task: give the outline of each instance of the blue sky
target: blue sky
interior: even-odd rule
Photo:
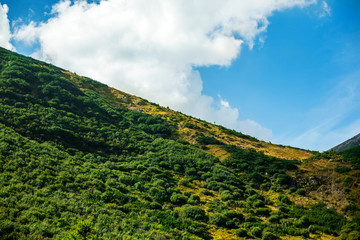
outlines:
[[[332,10],[329,16],[319,18],[313,9],[294,9],[275,14],[269,18],[270,24],[265,34],[266,39],[264,44],[255,46],[252,50],[245,48],[238,59],[228,68],[213,67],[200,69],[202,76],[206,81],[204,92],[210,95],[220,94],[241,110],[241,115],[259,121],[263,126],[272,129],[275,142],[290,143],[307,148],[305,143],[299,142],[293,138],[324,123],[334,115],[343,114],[338,121],[325,128],[321,134],[325,137],[333,131],[344,131],[344,135],[338,138],[339,143],[360,132],[357,123],[353,131],[343,129],[360,120],[360,93],[356,93],[352,102],[337,107],[348,111],[334,109],[334,105],[346,95],[346,87],[357,82],[355,89],[359,90],[360,78],[360,3],[356,1],[327,1]],[[337,142],[332,140],[324,146],[315,142],[308,148],[325,150]],[[218,79],[222,79],[223,83],[222,88],[218,89]],[[327,108],[326,112],[317,110]],[[322,141],[327,139],[316,139]]]
[[[59,2],[55,0],[39,1],[11,0],[0,0],[0,4],[8,6],[7,16],[10,27],[10,43],[17,52],[44,60],[126,91],[195,116],[250,134],[267,141],[309,149],[322,151],[330,148],[360,132],[360,3],[355,0],[301,1],[285,0],[280,4],[270,0],[260,4],[249,1],[238,2],[234,1],[200,1],[197,7],[190,0],[186,6],[170,1],[155,0],[152,5],[142,0],[137,0],[130,4],[120,4],[110,0],[106,3],[99,1],[94,4],[78,1],[54,5]]]

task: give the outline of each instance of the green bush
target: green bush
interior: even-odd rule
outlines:
[[[92,239],[91,235],[92,235],[95,230],[95,229],[93,226],[93,222],[90,220],[86,220],[80,222],[74,226],[74,231],[68,234],[64,239],[67,240],[83,240]]]
[[[196,206],[187,205],[187,204],[181,207],[179,214],[182,218],[183,217],[189,218],[195,220],[202,221],[206,222],[208,220],[208,216],[206,214],[204,210]]]
[[[264,201],[260,200],[257,200],[253,202],[252,206],[255,208],[265,207],[265,205]]]
[[[350,240],[356,240],[360,239],[360,231],[352,231],[347,235],[347,239]]]
[[[296,220],[295,220],[294,224],[296,227],[303,228],[307,228],[311,223],[307,216],[302,216],[302,217]]]
[[[280,186],[287,185],[288,185],[291,180],[291,177],[285,174],[276,174],[273,176],[277,178],[276,179],[275,183],[282,185]]]
[[[242,213],[234,210],[228,210],[230,211],[225,211],[224,214],[227,218],[232,219],[234,219],[239,222],[243,222],[244,221],[244,217]]]
[[[210,223],[220,227],[226,227],[226,221],[228,220],[223,214],[219,213],[214,213],[214,214],[210,216]]]
[[[254,193],[252,192],[248,194],[252,195],[250,196],[246,199],[246,202],[250,203],[248,204],[252,204],[257,201],[259,201],[257,200],[263,201],[265,200],[263,196],[258,194],[255,191]]]
[[[186,204],[188,199],[187,197],[181,194],[177,193],[173,193],[170,198],[170,201],[175,204],[180,205]]]
[[[315,233],[317,231],[317,227],[314,225],[310,225],[308,228],[308,232],[311,233]]]
[[[290,193],[295,193],[297,189],[294,187],[290,187],[288,190],[289,193],[292,194]]]
[[[265,191],[269,191],[271,187],[271,183],[269,182],[265,182],[267,183],[264,183],[260,185],[260,189]]]
[[[280,211],[278,212],[285,213],[286,214],[290,212],[290,209],[286,206],[279,206],[278,210]]]
[[[223,143],[213,137],[203,136],[201,137],[196,138],[196,141],[200,144],[206,145],[211,144],[223,144]]]
[[[240,223],[242,223],[244,218],[242,214],[239,212],[232,210],[228,211],[226,211],[222,213],[215,213],[211,216],[210,221],[210,223],[216,225],[220,227],[233,228],[237,227]]]
[[[220,195],[222,201],[226,201],[233,200],[234,198],[233,194],[228,190],[224,190],[226,191],[222,191]]]
[[[254,210],[254,214],[258,216],[269,216],[271,212],[272,211],[268,208],[259,208]]]
[[[191,204],[199,204],[200,202],[200,197],[197,195],[191,195],[189,199],[188,198],[188,203]]]
[[[268,219],[269,222],[272,223],[279,223],[281,218],[281,216],[276,214],[277,215],[271,215]]]
[[[213,193],[210,191],[206,189],[204,189],[200,191],[200,194],[207,196],[213,196]]]
[[[260,222],[260,219],[256,216],[249,214],[247,215],[246,215],[244,220],[246,221],[244,222]]]
[[[338,165],[337,167],[336,165],[335,171],[339,173],[346,173],[351,171],[351,168],[344,166],[342,166]]]
[[[288,205],[292,204],[291,200],[285,195],[279,195],[278,197],[278,201],[281,203]]]
[[[150,208],[153,209],[162,209],[162,205],[157,202],[151,202],[150,204]]]
[[[264,232],[262,238],[262,240],[276,240],[280,238],[274,234],[270,232]]]
[[[253,237],[261,238],[262,236],[262,229],[258,227],[255,227],[251,228],[250,232]]]
[[[352,178],[348,176],[344,178],[346,179],[343,180],[344,183],[349,183],[353,181],[353,178]]]
[[[149,189],[149,192],[151,196],[152,196],[154,200],[161,202],[166,201],[169,199],[169,194],[163,189],[159,187],[153,187]]]
[[[310,207],[311,208],[306,211],[307,218],[308,217],[310,222],[319,226],[323,226],[320,229],[329,233],[339,233],[342,227],[345,223],[346,221],[344,216],[337,213],[334,209],[330,209],[326,208],[327,207],[322,204],[318,204]]]
[[[235,235],[238,237],[246,237],[247,236],[247,232],[246,229],[242,228],[238,229],[235,230]]]
[[[184,127],[192,129],[201,129],[196,125],[192,124],[188,122],[185,122],[184,125]]]
[[[302,188],[298,188],[300,189],[296,190],[295,194],[296,192],[296,194],[301,196],[305,196],[306,192],[306,190]]]
[[[185,186],[189,186],[189,180],[183,178],[179,180],[179,185]]]

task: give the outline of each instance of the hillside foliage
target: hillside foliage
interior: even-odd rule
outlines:
[[[360,223],[356,206],[350,207],[346,210],[351,218],[347,218],[342,214],[319,203],[306,206],[298,206],[289,198],[302,191],[290,191],[293,186],[288,171],[297,171],[299,162],[268,156],[260,152],[226,144],[213,137],[200,136],[195,144],[179,141],[176,126],[163,118],[128,109],[100,94],[99,89],[108,89],[105,85],[87,78],[69,74],[64,70],[42,62],[0,49],[0,239],[214,239],[216,231],[225,230],[234,238],[251,238],[274,239],[285,236],[297,236],[308,237],[312,234],[328,234],[346,239],[357,239],[360,235]],[[205,145],[217,145],[229,155],[221,160],[203,150]],[[353,158],[347,156],[348,161],[353,162]]]

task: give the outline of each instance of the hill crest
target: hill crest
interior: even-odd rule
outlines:
[[[339,152],[343,151],[352,147],[360,146],[360,132],[359,134],[351,138],[336,146],[331,149],[337,152]]]

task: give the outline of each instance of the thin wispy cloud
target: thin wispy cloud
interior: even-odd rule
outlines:
[[[322,7],[321,8],[321,12],[319,13],[319,17],[322,18],[328,16],[332,15],[331,14],[331,9],[326,1],[322,1],[321,3]]]
[[[317,146],[319,151],[325,151],[346,140],[356,135],[360,132],[360,119],[351,114],[360,112],[360,95],[358,94],[360,91],[360,71],[356,71],[351,74],[340,77],[342,80],[328,92],[326,99],[321,105],[317,106],[310,110],[305,118],[305,131],[296,137],[292,137],[288,139],[282,139],[281,142],[307,149],[311,149],[311,146]],[[347,121],[346,125],[342,124]]]

